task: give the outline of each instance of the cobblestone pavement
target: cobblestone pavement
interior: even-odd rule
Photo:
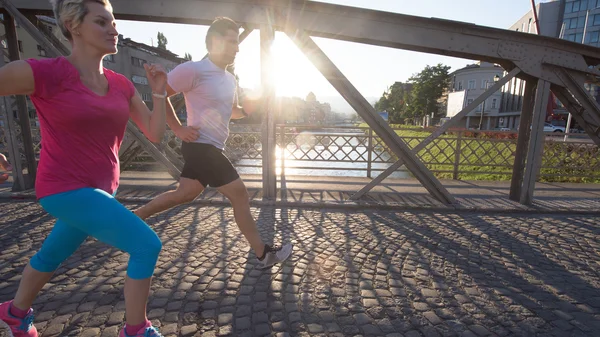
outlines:
[[[294,256],[284,265],[265,271],[255,270],[255,259],[234,223],[232,208],[194,205],[177,208],[150,219],[149,223],[163,240],[164,247],[157,266],[148,307],[149,317],[166,336],[212,336],[219,335],[254,336],[407,336],[600,336],[600,217],[573,215],[527,215],[369,211],[364,212],[330,211],[265,207],[254,210],[264,240],[295,244]],[[63,265],[35,302],[36,324],[43,336],[116,336],[124,318],[123,286],[127,255],[90,239]],[[49,232],[54,221],[35,203],[26,201],[0,202],[0,301],[9,300],[16,290],[21,270]]]

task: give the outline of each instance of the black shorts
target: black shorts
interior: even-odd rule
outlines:
[[[223,153],[223,151],[212,145],[200,143],[191,143],[183,142],[181,149],[185,163],[180,177],[197,180],[205,187],[209,186],[217,188],[228,184],[238,179],[240,176],[227,157]]]

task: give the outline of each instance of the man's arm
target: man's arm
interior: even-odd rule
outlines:
[[[248,113],[247,115],[244,110],[241,106],[235,105],[234,105],[232,109],[232,112],[231,119],[235,120],[240,119],[247,117],[248,117]]]
[[[178,118],[170,101],[170,97],[178,93],[168,84],[166,90],[167,90],[166,111],[165,110],[166,120],[167,124],[175,134],[175,135],[183,141],[188,142],[192,142],[196,140],[199,136],[198,128],[191,126],[183,126]]]
[[[170,101],[170,97],[177,94],[171,87],[168,83],[166,89],[167,90],[167,94],[166,115],[166,121],[168,126],[176,133],[182,126],[182,125],[175,112],[171,102]]]

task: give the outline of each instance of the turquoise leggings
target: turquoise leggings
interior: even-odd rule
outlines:
[[[99,189],[86,188],[76,190],[49,196],[40,199],[40,204],[47,212],[58,219],[49,235],[44,242],[41,248],[32,258],[30,263],[33,268],[41,272],[53,272],[65,260],[90,236],[126,252],[130,255],[127,271],[127,275],[133,279],[145,279],[152,276],[160,252],[162,248],[162,243],[156,234],[146,223],[116,200],[113,196]]]

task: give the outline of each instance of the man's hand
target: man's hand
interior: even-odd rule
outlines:
[[[0,170],[7,171],[11,171],[12,169],[12,167],[4,155],[0,153]],[[6,173],[2,173],[1,175],[0,173],[0,183],[2,183],[6,181],[9,177],[10,176]]]
[[[176,130],[174,130],[175,135],[183,141],[186,142],[192,142],[196,140],[199,136],[199,127],[191,126],[182,126]]]

